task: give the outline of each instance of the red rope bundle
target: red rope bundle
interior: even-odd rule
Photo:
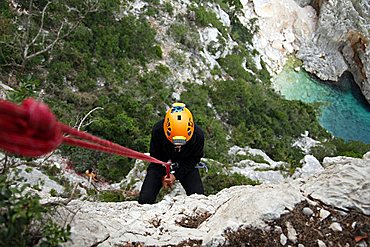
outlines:
[[[160,164],[166,164],[166,162],[161,161],[150,156],[119,145],[102,139],[92,135],[70,127],[59,122],[45,103],[38,102],[31,98],[23,101],[22,105],[18,105],[4,100],[0,100],[0,149],[10,153],[30,157],[36,157],[48,154],[59,147],[63,143],[70,145],[83,147],[88,149],[106,152],[132,158]],[[69,137],[63,136],[68,133]]]

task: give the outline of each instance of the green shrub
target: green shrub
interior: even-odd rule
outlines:
[[[107,154],[102,152],[89,150],[77,147],[63,146],[62,150],[64,155],[69,156],[72,165],[76,171],[76,172],[83,173],[89,168],[93,168],[97,170],[99,179],[106,180],[113,182],[118,182],[122,180],[128,173],[132,169],[134,161],[129,159],[125,157],[112,154]]]
[[[243,45],[247,44],[252,45],[252,41],[254,33],[255,33],[254,30],[251,30],[249,29],[240,22],[238,18],[234,18],[232,19],[231,32],[231,37],[241,45]]]
[[[56,176],[60,175],[61,171],[56,165],[53,165],[49,164],[51,165],[46,165],[42,167],[45,172],[46,175],[51,176]]]
[[[227,29],[223,24],[217,17],[217,16],[214,12],[210,11],[207,10],[205,6],[201,6],[197,8],[195,7],[191,7],[193,8],[189,9],[195,12],[195,21],[198,26],[203,27],[213,26],[213,27],[218,29],[223,35],[225,37],[227,37]]]
[[[164,4],[164,8],[163,6],[165,12],[169,13],[170,16],[173,16],[173,11],[174,9],[171,3],[169,2],[165,2]]]
[[[333,138],[329,140],[324,142],[316,146],[311,149],[311,153],[319,160],[322,161],[324,157],[344,156],[358,158],[362,158],[364,154],[370,150],[370,144],[366,144],[359,141],[346,141],[340,138]]]
[[[168,30],[168,34],[177,42],[182,44],[190,49],[199,49],[200,45],[200,41],[199,33],[190,26],[186,24],[178,22],[173,23]]]
[[[208,44],[207,49],[207,51],[212,55],[216,55],[216,54],[220,49],[218,45],[220,43],[213,41],[212,41]]]
[[[219,163],[207,162],[208,169],[208,173],[204,169],[200,170],[206,196],[207,195],[215,194],[223,189],[239,185],[256,185],[260,183],[250,179],[238,173],[231,173],[225,169],[221,168]]]
[[[76,85],[78,88],[80,92],[90,92],[96,89],[97,85],[97,84],[93,77],[92,79],[90,76],[87,72],[88,71],[86,71],[79,73],[76,77]]]
[[[145,0],[145,2],[146,2],[153,5],[159,5],[160,3],[160,1],[158,0]]]
[[[12,66],[4,66],[13,62],[13,61],[20,62],[21,58],[21,54],[17,52],[17,50],[10,44],[14,38],[13,36],[16,31],[17,25],[13,21],[13,15],[16,15],[11,10],[10,4],[6,1],[1,1],[0,4],[0,40],[3,42],[0,42],[0,64],[3,71],[0,72],[1,76],[5,72],[10,70]]]
[[[186,37],[188,32],[189,32],[189,26],[186,25],[182,23],[175,23],[171,25],[168,30],[169,33],[176,42],[183,43],[184,45]]]
[[[220,173],[222,174],[212,174],[206,175],[203,179],[204,187],[206,196],[207,195],[215,194],[217,193],[223,189],[233,187],[231,186],[244,185],[258,185],[259,183],[260,182],[244,177],[246,176],[236,173],[228,174],[224,174]]]
[[[52,197],[56,197],[58,194],[56,190],[52,188],[50,191],[51,192],[49,192]]]
[[[7,98],[12,101],[18,103],[20,103],[25,99],[29,97],[35,97],[37,96],[37,92],[40,88],[40,84],[41,84],[40,80],[37,79],[32,76],[26,76],[20,80],[18,87],[13,91],[10,91],[7,96],[9,96]]]
[[[183,56],[184,55],[180,53],[175,51],[176,50],[172,50],[169,54],[172,59],[176,65],[180,66],[184,64],[186,60],[184,59],[187,59]]]
[[[335,144],[337,152],[336,153],[337,156],[348,156],[358,158],[362,158],[364,154],[370,150],[370,144],[364,144],[363,142],[359,141],[345,141],[344,139],[338,138],[333,138],[331,142]]]
[[[65,228],[61,227],[48,218],[47,213],[50,212],[50,208],[46,208],[40,204],[40,198],[29,192],[25,192],[27,185],[21,186],[15,185],[13,182],[6,180],[5,176],[0,176],[0,206],[1,210],[0,215],[0,246],[17,246],[21,247],[32,246],[59,246],[59,243],[68,242],[70,234],[70,229],[69,225]]]
[[[243,6],[239,0],[212,0],[209,2],[213,2],[219,4],[222,9],[227,13],[228,13],[232,20],[234,18],[232,18],[236,12],[240,11],[243,7]]]
[[[257,154],[251,155],[253,154],[248,154],[244,155],[236,155],[235,160],[232,162],[236,162],[236,163],[243,160],[248,160],[246,159],[253,161],[257,163],[267,163],[267,162],[264,158],[263,156]]]
[[[98,194],[98,200],[104,202],[121,202],[126,200],[125,196],[124,196],[122,191],[118,190],[116,191],[113,190],[109,191],[103,191]]]
[[[255,77],[254,77],[248,72],[244,69],[243,64],[244,62],[245,64],[245,58],[246,57],[241,54],[230,54],[223,58],[220,58],[218,61],[220,65],[228,74],[236,79],[241,79],[247,82],[253,82],[255,81]]]
[[[113,155],[104,155],[107,157],[98,161],[97,166],[100,175],[107,179],[111,182],[120,182],[129,172],[133,167],[133,161],[131,162],[125,157]]]
[[[147,21],[143,19],[138,19],[133,16],[127,16],[122,19],[119,24],[116,31],[119,31],[118,44],[121,53],[126,54],[128,58],[132,58],[137,59],[143,63],[152,59],[158,58],[158,49],[153,49],[157,44],[155,37],[156,33],[154,29],[152,29]]]

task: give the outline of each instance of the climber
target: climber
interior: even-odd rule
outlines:
[[[92,168],[90,168],[86,170],[85,173],[88,177],[90,182],[92,182],[90,181],[96,182],[98,181],[97,176],[96,170],[95,172]]]
[[[141,204],[151,204],[155,203],[157,195],[162,187],[165,189],[172,187],[177,179],[185,190],[187,195],[196,194],[204,194],[204,189],[198,169],[196,167],[203,155],[204,141],[204,134],[200,127],[195,124],[191,113],[184,103],[174,103],[170,109],[166,113],[165,118],[156,123],[153,127],[151,136],[150,147],[150,155],[171,165],[171,169],[170,174],[166,173],[166,167],[154,163],[150,163],[147,169],[147,173],[141,189],[138,202]]]

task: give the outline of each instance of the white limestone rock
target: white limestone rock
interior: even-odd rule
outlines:
[[[328,1],[322,1],[318,3],[319,13],[318,20],[313,35],[303,40],[301,47],[297,54],[298,58],[302,59],[304,63],[303,67],[323,80],[328,80],[337,81],[344,71],[350,71],[354,77],[354,79],[361,89],[361,91],[370,103],[370,67],[369,63],[370,59],[370,51],[369,47],[365,45],[365,40],[369,40],[370,36],[369,30],[370,16],[370,10],[368,1],[344,0],[330,0]]]
[[[286,222],[286,226],[288,234],[286,235],[288,235],[288,239],[295,244],[296,244],[298,240],[297,235],[297,233],[293,226],[290,222]]]
[[[216,15],[223,24],[224,26],[229,27],[230,27],[231,23],[229,15],[223,10],[222,9],[218,4],[214,4],[212,7],[213,10]]]
[[[323,209],[320,209],[320,213],[319,214],[321,221],[325,219],[330,216],[331,213],[327,210]]]
[[[244,148],[236,146],[234,146],[229,149],[228,154],[230,156],[241,155],[239,156],[248,155],[255,156],[259,156],[264,159],[269,166],[273,168],[277,168],[287,164],[279,161],[277,162],[273,160],[265,153],[261,150],[259,149],[255,149],[248,147],[244,147]]]
[[[243,148],[236,146],[230,148],[228,153],[232,160],[245,156],[248,158],[248,155],[252,157],[257,156],[265,161],[264,163],[260,163],[247,159],[244,159],[238,162],[234,162],[230,172],[241,174],[253,180],[263,183],[279,183],[283,181],[288,174],[282,170],[280,170],[275,168],[285,167],[287,163],[281,162],[275,162],[262,151],[258,149],[254,149],[247,147]]]
[[[326,168],[332,165],[339,165],[350,164],[355,161],[361,161],[361,159],[349,157],[342,156],[338,156],[336,157],[325,157],[322,164],[324,168]]]
[[[356,209],[368,215],[370,214],[370,161],[366,160],[352,159],[352,161],[341,165],[336,165],[334,164],[326,168],[324,172],[317,176],[317,178],[311,177],[303,184],[301,188],[304,193],[327,204],[332,205],[343,210],[350,209]]]
[[[247,3],[242,3],[244,16],[239,18],[243,24],[248,25],[248,21],[253,18],[257,17],[258,19],[257,23],[259,27],[259,32],[253,37],[253,46],[259,51],[265,62],[266,62],[271,73],[278,74],[282,69],[286,61],[287,55],[294,53],[299,49],[300,41],[304,40],[314,32],[317,19],[314,9],[311,6],[301,7],[292,0],[285,1],[271,0],[254,0],[252,7]],[[249,9],[254,7],[254,13]]]
[[[242,226],[251,226],[259,228],[264,228],[267,222],[278,218],[288,210],[292,210],[296,204],[302,201],[310,201],[306,196],[310,196],[329,205],[345,209],[354,208],[368,215],[370,214],[369,184],[366,179],[370,175],[368,160],[352,160],[350,164],[334,165],[329,167],[319,175],[292,181],[285,181],[279,184],[264,184],[256,186],[235,186],[221,191],[215,195],[208,196],[200,195],[187,196],[183,195],[167,196],[159,203],[152,205],[140,205],[136,202],[108,203],[74,200],[66,207],[78,213],[74,215],[64,208],[60,208],[58,219],[64,219],[71,220],[72,241],[64,246],[90,246],[94,243],[104,239],[109,234],[108,240],[104,241],[100,246],[107,246],[122,245],[128,242],[141,242],[147,245],[175,245],[187,239],[202,240],[203,246],[217,246],[226,242],[223,235],[225,228],[236,229]],[[196,228],[182,227],[181,222],[189,221],[203,217]],[[294,241],[294,235],[292,230],[288,237],[290,241]]]
[[[233,167],[230,172],[241,174],[248,178],[249,178],[257,182],[264,183],[279,183],[283,181],[285,179],[283,175],[280,171],[274,171],[270,170],[262,171],[255,170],[252,168],[243,168]]]
[[[363,157],[364,160],[370,160],[370,152],[368,152],[364,154]]]
[[[303,199],[298,189],[289,184],[280,184],[282,185],[254,187],[250,186],[239,186],[226,189],[214,196],[205,197],[201,195],[179,196],[165,200],[153,205],[140,205],[136,202],[104,203],[75,200],[67,206],[71,210],[79,210],[73,218],[70,214],[72,222],[72,235],[73,243],[69,243],[68,246],[88,246],[99,240],[104,239],[108,233],[111,237],[101,246],[107,246],[127,242],[143,242],[149,245],[177,244],[186,239],[203,239],[205,244],[211,243],[217,239],[223,239],[222,234],[226,227],[237,227],[241,223],[261,227],[265,225],[264,221],[275,219],[285,212],[285,208],[291,208]],[[184,228],[176,223],[187,217],[197,216],[207,214],[212,215],[197,228]],[[68,215],[68,211],[61,209],[61,213]]]
[[[44,197],[48,197],[50,195],[50,191],[54,190],[59,194],[60,194],[64,191],[64,187],[53,180],[49,178],[50,177],[46,175],[38,169],[34,167],[29,167],[25,165],[20,165],[13,169],[13,173],[12,171],[9,176],[13,177],[16,173],[17,173],[19,177],[25,179],[25,183],[30,185],[31,188],[35,188],[38,193],[42,196]],[[20,172],[16,172],[17,169]]]
[[[307,131],[306,130],[304,134],[301,134],[301,137],[296,140],[293,144],[293,145],[291,146],[300,148],[305,154],[309,154],[312,147],[314,147],[321,143],[320,142],[309,137],[309,132]]]
[[[306,155],[302,161],[301,159],[302,167],[303,168],[297,168],[295,172],[292,177],[294,178],[301,177],[307,177],[319,174],[324,171],[324,169],[321,165],[320,163],[314,156],[310,155]]]

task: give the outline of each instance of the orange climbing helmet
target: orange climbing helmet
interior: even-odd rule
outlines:
[[[186,144],[186,142],[190,140],[194,132],[194,123],[192,114],[189,110],[184,103],[174,103],[170,109],[166,113],[163,126],[165,135],[166,135],[167,139],[175,145],[182,145]]]

